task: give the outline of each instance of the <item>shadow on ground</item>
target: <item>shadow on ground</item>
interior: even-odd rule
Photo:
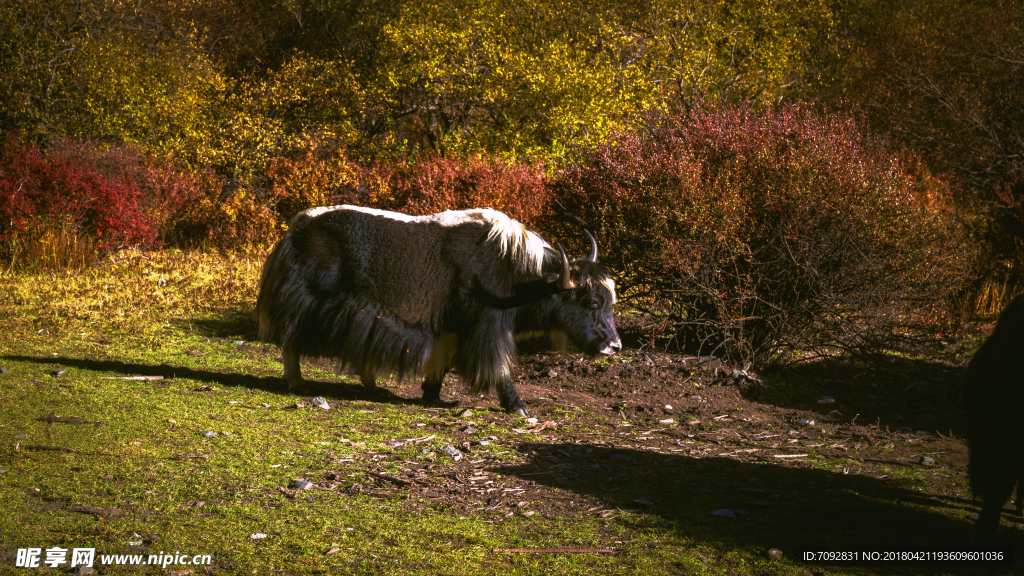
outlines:
[[[10,355],[0,357],[5,360],[34,363],[101,373],[114,373],[126,375],[159,376],[171,381],[181,378],[224,387],[238,387],[290,394],[284,379],[276,377],[261,377],[226,371],[222,372],[195,369],[165,364],[153,365],[106,360],[77,359],[64,357],[57,358]],[[307,380],[310,392],[302,396],[322,396],[339,400],[363,400],[398,405],[420,405],[422,401],[406,399],[385,388],[368,389],[360,384],[352,384],[341,381],[317,381]]]
[[[596,498],[611,507],[642,511],[648,523],[622,524],[626,541],[630,532],[653,528],[674,530],[697,542],[725,548],[745,546],[761,549],[780,548],[790,560],[798,558],[804,551],[847,551],[870,548],[921,546],[931,548],[967,545],[973,523],[967,518],[945,515],[936,509],[975,510],[973,502],[961,498],[922,493],[905,482],[803,467],[753,464],[726,457],[697,458],[618,448],[586,447],[574,444],[522,443],[517,449],[533,458],[526,465],[501,468],[500,473],[519,476],[546,486]],[[874,573],[950,573],[951,566],[873,565]],[[1019,531],[1002,530],[1000,544],[1019,547],[1024,541]],[[951,569],[957,573],[976,573],[961,565]],[[713,511],[730,510],[733,517],[713,515]]]

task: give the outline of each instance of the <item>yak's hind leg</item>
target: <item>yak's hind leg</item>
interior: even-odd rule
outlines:
[[[292,347],[286,347],[282,349],[283,359],[283,377],[288,384],[288,389],[296,393],[301,394],[309,393],[309,389],[301,374],[300,357],[299,351]]]
[[[374,371],[364,371],[360,376],[361,383],[365,388],[370,389],[377,389],[376,374]]]
[[[421,387],[423,391],[422,402],[427,403],[433,403],[440,402],[440,393],[444,379],[450,367],[457,350],[458,339],[456,334],[451,332],[442,332],[436,339],[424,366],[425,379]]]

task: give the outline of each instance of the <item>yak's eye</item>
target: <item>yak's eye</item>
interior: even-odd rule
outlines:
[[[586,300],[585,306],[591,309],[596,309],[600,308],[600,303],[595,299],[591,299],[587,301]]]

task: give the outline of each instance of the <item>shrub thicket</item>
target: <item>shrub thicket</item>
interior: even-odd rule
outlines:
[[[662,317],[665,333],[696,349],[755,364],[837,352],[864,353],[934,344],[934,329],[944,317],[946,298],[962,286],[967,273],[959,229],[947,204],[945,191],[933,181],[911,176],[910,165],[862,135],[850,118],[821,116],[801,107],[783,107],[777,112],[757,111],[745,106],[703,104],[688,110],[648,116],[648,130],[620,133],[615,141],[585,153],[580,163],[563,171],[555,191],[565,210],[562,221],[583,224],[596,233],[606,263],[619,273],[623,298],[639,310]]]
[[[142,191],[124,171],[101,163],[96,155],[84,147],[58,148],[59,153],[43,154],[36,147],[18,142],[9,136],[0,145],[0,241],[8,257],[19,257],[55,259],[54,264],[62,264],[60,251],[72,250],[77,254],[70,256],[73,261],[89,262],[96,251],[129,244],[151,244],[156,241],[157,229],[155,221],[142,207]]]

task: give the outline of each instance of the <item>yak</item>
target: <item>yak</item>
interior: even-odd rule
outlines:
[[[971,489],[982,501],[982,508],[972,536],[972,543],[983,544],[991,542],[996,535],[1002,508],[1017,484],[1016,512],[1020,516],[1024,507],[1020,484],[1024,478],[1024,462],[1016,451],[1024,440],[1024,424],[1012,411],[1024,404],[1024,373],[1021,369],[1020,358],[1024,351],[1024,295],[1015,298],[1001,314],[992,333],[975,354],[968,366],[965,388],[965,394],[968,422],[969,468]]]
[[[520,223],[489,207],[416,216],[363,207],[345,205],[310,209],[296,216],[265,262],[257,302],[258,327],[262,338],[282,348],[283,375],[291,391],[307,392],[298,361],[304,356],[334,359],[339,371],[357,375],[365,387],[374,388],[378,377],[422,378],[423,402],[438,402],[445,373],[454,368],[473,392],[482,393],[495,387],[502,407],[512,414],[529,415],[512,382],[517,336],[545,334],[554,342],[569,343],[592,356],[610,356],[622,348],[612,314],[616,286],[608,270],[597,262],[597,247],[590,233],[590,257],[570,259]]]

